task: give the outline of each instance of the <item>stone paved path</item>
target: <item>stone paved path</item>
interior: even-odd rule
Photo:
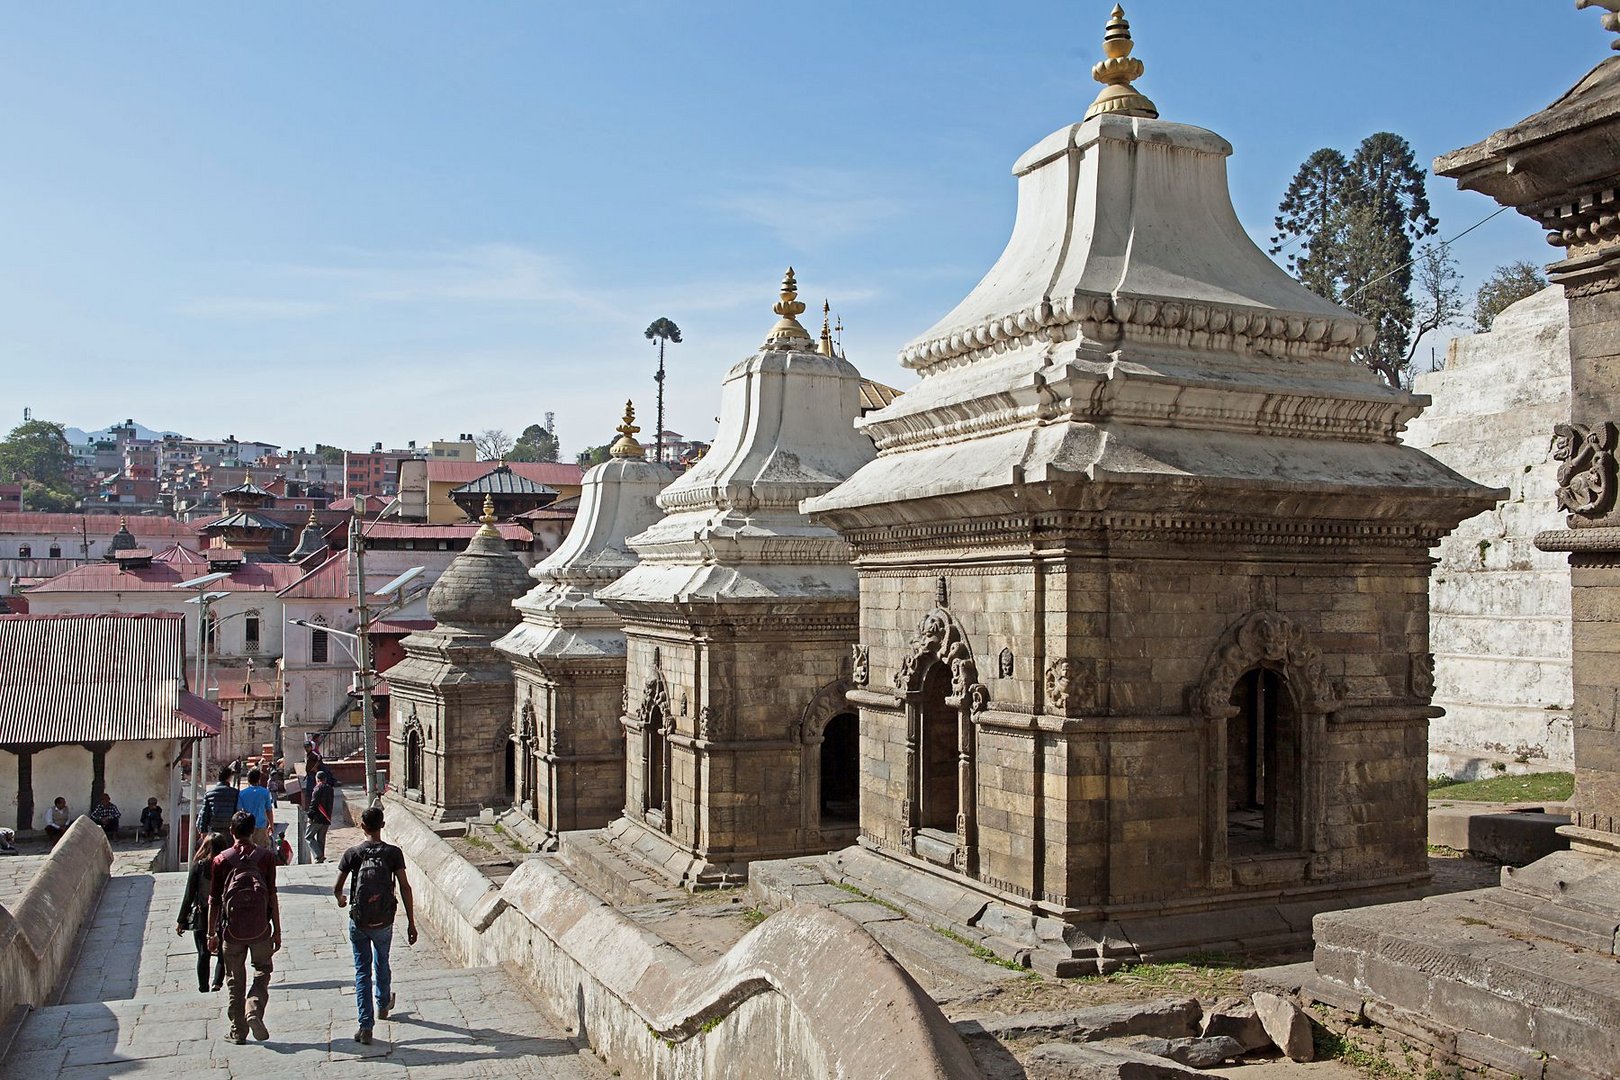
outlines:
[[[182,874],[125,874],[110,880],[59,1004],[30,1013],[0,1067],[0,1078],[79,1080],[139,1075],[274,1080],[321,1076],[326,1080],[450,1077],[589,1078],[607,1077],[607,1071],[500,968],[456,968],[425,934],[415,947],[405,947],[403,917],[397,926],[393,969],[398,1005],[391,1021],[379,1021],[371,1047],[354,1043],[353,975],[343,916],[330,895],[335,866],[284,867],[278,880],[287,933],[283,951],[277,953],[268,1014],[269,1042],[225,1043],[224,993],[203,995],[196,991],[192,935],[176,936],[173,926],[185,880]]]

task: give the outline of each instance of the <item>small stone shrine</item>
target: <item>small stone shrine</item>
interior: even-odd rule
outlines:
[[[513,666],[516,697],[513,730],[517,746],[517,804],[541,827],[554,847],[558,832],[602,828],[621,812],[625,788],[625,738],[620,716],[625,674],[625,639],[619,618],[595,597],[595,590],[618,579],[638,561],[626,538],[647,528],[663,515],[654,498],[674,477],[666,466],[646,461],[643,448],[635,441],[634,407],[628,401],[619,439],[610,447],[610,460],[589,470],[583,478],[579,513],[564,543],[529,573],[537,585],[514,603],[524,620],[493,645]]]
[[[623,724],[628,742],[625,815],[608,826],[609,841],[621,852],[688,888],[740,881],[750,860],[829,851],[854,840],[853,806],[824,794],[850,788],[858,769],[853,713],[846,707],[851,644],[856,638],[857,583],[847,547],[831,529],[810,523],[798,510],[800,500],[827,492],[873,458],[872,444],[853,429],[861,402],[861,376],[845,359],[821,353],[796,317],[804,311],[790,268],[774,311],[781,316],[759,351],[731,368],[723,385],[718,435],[705,456],[657,497],[666,516],[628,542],[641,562],[595,595],[623,619],[627,653]]]
[[[410,634],[401,641],[407,655],[386,672],[392,690],[389,753],[391,785],[432,819],[460,819],[491,806],[510,806],[514,803],[517,763],[512,733],[513,673],[505,657],[495,650],[494,641],[509,631],[520,618],[511,605],[530,585],[526,567],[509,549],[496,529],[493,503],[487,501],[481,527],[429,590],[426,609],[437,625],[431,630]]]
[[[1620,733],[1616,710],[1620,673],[1620,508],[1616,501],[1616,434],[1620,419],[1620,127],[1620,57],[1610,57],[1542,112],[1436,161],[1434,170],[1539,222],[1563,257],[1548,269],[1568,303],[1571,396],[1568,417],[1547,432],[1559,465],[1553,502],[1567,514],[1567,527],[1538,533],[1536,547],[1569,556],[1572,626],[1574,792],[1570,825],[1559,829],[1571,845],[1522,868],[1505,867],[1500,887],[1393,906],[1324,915],[1316,922],[1315,980],[1304,989],[1319,1000],[1365,1018],[1396,1038],[1429,1053],[1435,1067],[1461,1066],[1468,1074],[1570,1080],[1613,1078],[1620,1060]],[[1605,27],[1620,32],[1619,4],[1606,0]]]
[[[1409,894],[1426,879],[1424,758],[1433,679],[1427,639],[1430,548],[1460,521],[1494,504],[1495,495],[1396,440],[1426,400],[1382,386],[1351,354],[1373,334],[1364,320],[1303,289],[1255,247],[1234,214],[1225,180],[1230,144],[1208,130],[1165,121],[1132,82],[1142,74],[1122,11],[1115,8],[1093,76],[1105,86],[1083,119],[1044,138],[1015,163],[1020,206],[1002,257],[960,305],[901,353],[921,383],[858,425],[877,443],[877,459],[804,510],[849,540],[860,575],[860,624],[850,699],[861,711],[860,843],[834,864],[860,886],[1047,973],[1074,974],[1211,947],[1305,941],[1315,911]]]

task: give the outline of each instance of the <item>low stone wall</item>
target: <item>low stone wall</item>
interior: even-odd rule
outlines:
[[[698,965],[670,944],[634,923],[541,858],[523,862],[501,888],[492,884],[403,806],[391,801],[386,836],[406,851],[419,919],[434,929],[457,960],[468,965],[510,964],[608,1063],[628,1077],[668,1080],[769,1077],[868,1080],[983,1080],[963,1042],[932,1000],[857,923],[824,909],[800,907],[775,914],[712,964]]]
[[[0,906],[0,1023],[4,1023],[17,1005],[39,1006],[48,1000],[76,943],[80,928],[92,910],[111,869],[112,853],[103,831],[85,816],[74,822],[12,907]]]

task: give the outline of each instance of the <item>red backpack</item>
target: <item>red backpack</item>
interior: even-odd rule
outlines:
[[[226,875],[222,891],[223,935],[232,941],[251,942],[260,940],[270,932],[269,911],[269,884],[259,864],[259,850],[246,855],[234,847],[222,857],[221,869]]]

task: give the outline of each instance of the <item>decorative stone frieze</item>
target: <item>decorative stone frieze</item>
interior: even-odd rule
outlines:
[[[1603,421],[1593,425],[1555,424],[1552,457],[1561,463],[1557,472],[1558,487],[1555,495],[1558,506],[1571,513],[1589,517],[1601,517],[1614,507],[1616,467],[1615,459],[1616,427],[1613,422]]]

